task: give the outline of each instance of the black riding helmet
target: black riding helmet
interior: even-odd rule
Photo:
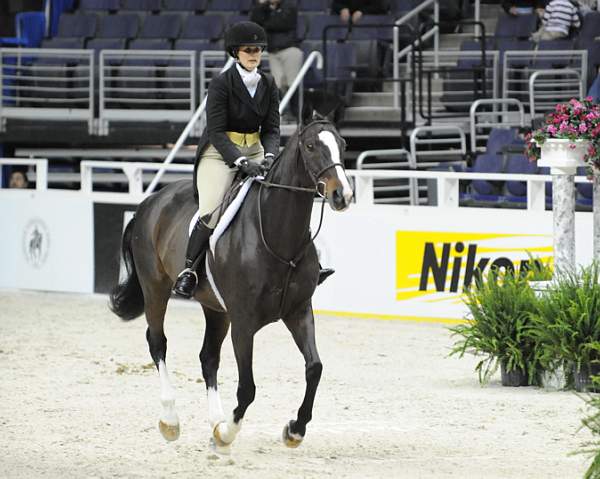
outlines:
[[[232,57],[237,58],[237,49],[242,46],[256,46],[264,49],[267,45],[267,35],[265,30],[259,25],[250,21],[242,21],[230,27],[225,34],[224,41],[226,52]]]

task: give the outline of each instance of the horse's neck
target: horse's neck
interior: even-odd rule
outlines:
[[[270,238],[276,238],[282,249],[285,245],[291,245],[288,254],[296,254],[299,247],[309,239],[309,231],[313,200],[313,195],[306,192],[292,191],[275,187],[263,188],[262,203],[265,234]],[[294,157],[282,157],[274,168],[268,180],[272,183],[289,186],[307,188],[311,182],[304,170],[303,164]]]

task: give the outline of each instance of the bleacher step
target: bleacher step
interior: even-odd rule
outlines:
[[[400,108],[375,106],[352,106],[345,109],[344,121],[365,122],[388,122],[400,121],[401,116],[401,112]]]

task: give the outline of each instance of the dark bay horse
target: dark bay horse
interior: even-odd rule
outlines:
[[[232,223],[219,239],[214,254],[207,255],[213,283],[221,294],[225,308],[218,299],[205,275],[201,276],[195,299],[201,303],[206,321],[205,334],[200,359],[208,396],[208,418],[213,431],[211,444],[218,452],[227,453],[240,428],[245,411],[255,398],[252,364],[254,334],[266,325],[282,319],[304,357],[306,384],[305,395],[295,420],[291,420],[284,428],[283,439],[287,446],[296,447],[301,443],[312,415],[313,404],[322,369],[316,346],[311,298],[317,285],[319,266],[316,250],[311,239],[310,222],[315,192],[324,194],[333,210],[344,211],[352,200],[352,191],[341,163],[345,143],[332,124],[323,119],[309,124],[292,136],[264,180],[255,182]],[[191,181],[178,181],[150,196],[139,205],[134,218],[127,226],[123,236],[122,252],[128,273],[126,280],[115,288],[110,297],[112,310],[123,319],[132,319],[145,312],[148,325],[146,334],[150,352],[159,372],[163,410],[158,427],[168,441],[179,437],[179,421],[175,408],[175,400],[166,365],[167,340],[163,328],[165,312],[175,278],[183,267],[190,220],[197,211]],[[217,375],[221,346],[231,324],[232,341],[239,374],[237,405],[229,419],[225,417],[217,388]]]

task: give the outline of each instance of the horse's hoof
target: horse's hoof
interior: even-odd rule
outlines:
[[[231,453],[231,444],[226,444],[220,443],[223,445],[218,445],[216,440],[215,437],[211,437],[209,441],[209,449],[218,456],[229,456]]]
[[[159,419],[159,429],[163,437],[168,441],[174,441],[178,439],[180,435],[180,428],[179,424],[171,425],[166,423]]]
[[[290,432],[291,420],[290,423],[286,424],[283,430],[282,435],[282,439],[285,445],[290,448],[296,448],[303,442],[303,437],[298,434]]]
[[[224,448],[231,445],[231,441],[228,442],[223,439],[219,430],[219,426],[222,424],[226,424],[225,421],[221,421],[216,424],[213,429],[213,435],[212,439],[214,442],[216,447],[219,448]]]

